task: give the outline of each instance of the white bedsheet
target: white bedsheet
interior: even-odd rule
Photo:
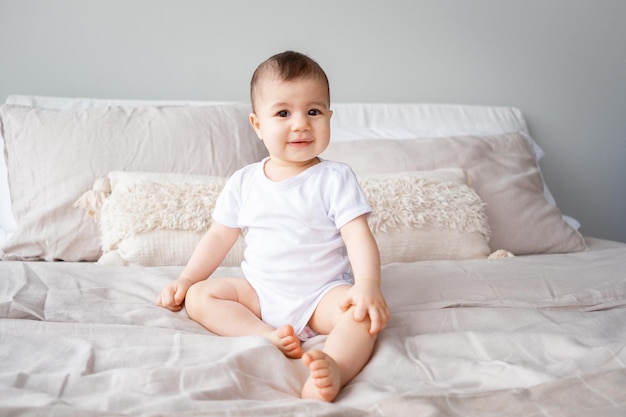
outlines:
[[[288,359],[261,337],[229,338],[214,336],[187,318],[185,312],[173,313],[153,305],[159,289],[181,270],[174,267],[149,268],[105,266],[86,263],[36,263],[0,262],[0,415],[36,415],[247,416],[251,415],[350,416],[503,416],[626,416],[626,245],[593,239],[590,251],[564,255],[541,255],[494,260],[444,261],[386,265],[383,269],[383,288],[394,317],[381,335],[369,365],[343,390],[334,404],[300,400],[297,395],[308,373],[298,361]],[[306,342],[305,349],[322,346],[324,335]],[[238,268],[218,270],[221,275],[239,274]]]

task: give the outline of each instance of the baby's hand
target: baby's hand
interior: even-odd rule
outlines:
[[[390,317],[390,313],[387,304],[377,283],[362,282],[358,282],[348,291],[345,299],[339,307],[344,311],[348,310],[351,306],[355,306],[354,315],[354,319],[359,322],[364,320],[368,315],[371,322],[369,333],[375,335],[384,329]]]
[[[187,291],[192,284],[190,280],[186,278],[180,278],[165,286],[157,298],[156,303],[158,306],[166,308],[172,311],[180,311],[182,307]]]

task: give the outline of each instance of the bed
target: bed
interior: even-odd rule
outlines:
[[[197,239],[210,222],[210,210],[223,182],[234,170],[266,155],[247,122],[247,103],[126,101],[10,96],[0,110],[4,162],[0,163],[0,415],[37,416],[280,416],[621,416],[626,415],[626,244],[580,235],[576,220],[561,212],[543,179],[539,162],[544,153],[529,134],[523,115],[517,108],[458,105],[338,103],[333,105],[332,143],[322,157],[350,163],[375,210],[369,220],[381,251],[383,290],[393,315],[387,327],[379,336],[372,358],[360,374],[347,385],[333,404],[297,398],[307,372],[298,360],[288,359],[261,337],[216,337],[188,318],[185,311],[174,313],[154,305],[159,290],[180,272]],[[241,238],[215,275],[237,276],[245,245]],[[323,346],[325,336],[317,336],[303,344],[306,350]]]

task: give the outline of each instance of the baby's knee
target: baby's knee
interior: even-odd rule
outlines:
[[[221,280],[204,280],[192,285],[188,290],[186,297],[185,304],[187,312],[190,318],[195,319],[202,315],[205,310],[211,308],[211,302],[214,300],[228,299],[228,284],[220,281]]]
[[[211,296],[210,288],[207,288],[206,281],[202,281],[192,285],[188,290],[185,299],[185,308],[189,317],[195,320],[201,313],[202,309],[206,308],[207,302]]]

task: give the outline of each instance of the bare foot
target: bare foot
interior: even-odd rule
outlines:
[[[303,354],[303,350],[299,338],[295,335],[295,331],[291,325],[286,324],[272,331],[266,336],[275,346],[279,348],[284,355],[290,358],[295,359],[301,358]]]
[[[333,358],[321,351],[317,350],[313,350],[304,354],[302,357],[303,364],[308,367],[310,372],[310,376],[305,383],[301,394],[302,398],[318,399],[329,402],[334,400],[338,393],[341,387],[341,373],[339,367]]]

